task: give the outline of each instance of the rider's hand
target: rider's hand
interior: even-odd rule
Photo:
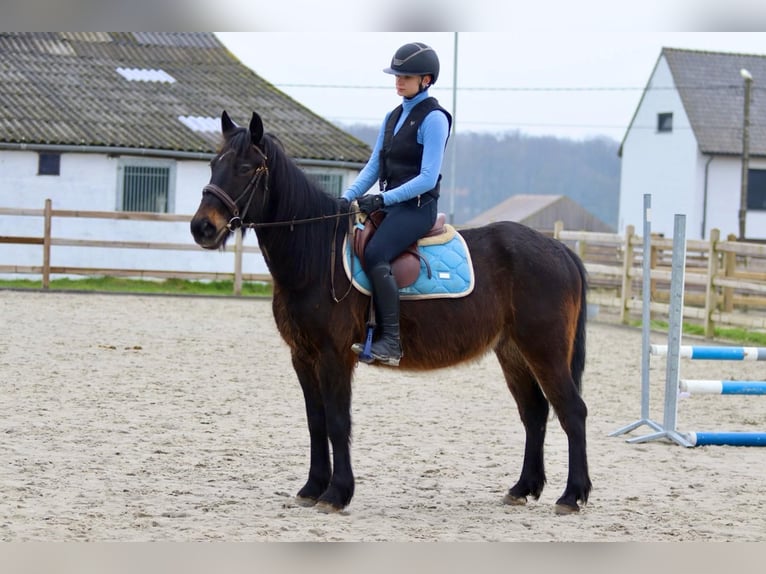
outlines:
[[[350,203],[349,200],[343,197],[339,197],[341,198],[338,198],[337,203],[339,213],[345,213],[349,212],[350,207]]]
[[[358,205],[360,210],[366,214],[370,214],[384,207],[384,202],[382,194],[369,194],[363,196],[357,200]]]

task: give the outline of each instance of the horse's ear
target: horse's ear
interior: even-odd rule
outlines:
[[[261,117],[257,113],[253,112],[249,127],[252,143],[255,145],[259,145],[263,137],[264,131],[263,123]]]
[[[224,110],[221,117],[221,125],[222,133],[225,135],[237,127],[234,123],[230,118],[226,111]]]

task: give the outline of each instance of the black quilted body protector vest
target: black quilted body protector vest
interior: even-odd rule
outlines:
[[[423,145],[417,142],[417,131],[428,113],[434,110],[439,110],[446,115],[451,129],[452,118],[450,114],[440,106],[436,98],[429,97],[418,104],[411,110],[398,132],[394,135],[394,129],[403,111],[402,104],[394,109],[390,115],[385,128],[383,144],[380,154],[380,163],[381,169],[379,182],[381,191],[397,187],[417,176],[420,172],[423,153]],[[439,185],[438,180],[436,187],[428,192],[438,198],[439,192]],[[441,173],[437,179],[441,180]]]

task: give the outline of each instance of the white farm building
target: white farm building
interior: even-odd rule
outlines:
[[[43,209],[46,199],[52,199],[53,209],[128,212],[135,211],[192,216],[209,177],[208,163],[219,143],[221,111],[226,110],[235,122],[246,124],[255,110],[263,117],[266,129],[279,137],[289,154],[310,175],[322,183],[328,192],[339,195],[369,157],[369,147],[282,93],[235,58],[212,33],[0,33],[0,209]],[[233,254],[197,250],[171,251],[54,246],[50,256],[56,266],[94,268],[233,271]],[[193,244],[187,219],[176,223],[95,219],[56,218],[52,235],[80,240],[147,241]],[[41,246],[0,243],[0,266],[40,266]],[[43,218],[0,214],[0,237],[41,236]],[[267,273],[262,257],[258,254],[245,256],[244,273]],[[253,233],[245,237],[245,245],[257,246]]]

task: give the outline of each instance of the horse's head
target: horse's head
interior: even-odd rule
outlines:
[[[251,209],[257,195],[265,193],[268,179],[268,170],[266,164],[266,157],[260,147],[264,133],[262,119],[254,112],[248,129],[235,125],[224,110],[221,119],[223,143],[219,152],[210,162],[211,176],[209,184],[204,187],[202,199],[197,211],[191,221],[191,233],[198,244],[207,249],[216,249],[223,246],[232,232],[244,224],[252,223]]]

